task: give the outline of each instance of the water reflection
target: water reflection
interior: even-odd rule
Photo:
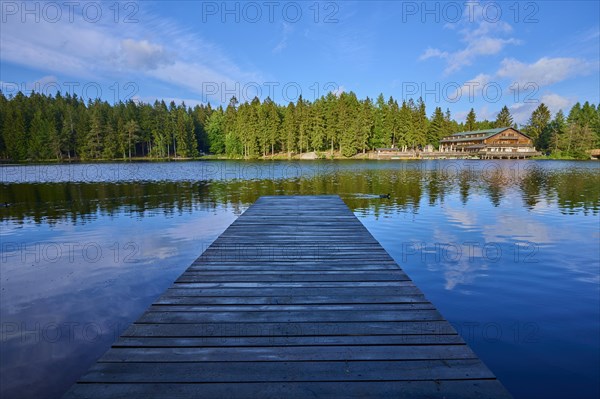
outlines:
[[[600,348],[598,302],[600,171],[595,162],[519,162],[445,161],[417,162],[212,162],[22,166],[0,167],[0,237],[1,241],[0,308],[0,397],[58,397],[159,294],[249,205],[265,194],[338,194],[456,328],[516,397],[564,397],[563,392],[582,391],[581,397],[597,397]],[[489,322],[501,328],[502,336],[495,340],[468,332]],[[514,325],[537,329],[534,342],[526,335],[515,337]],[[566,376],[555,373],[566,361],[575,371]]]
[[[236,214],[262,195],[285,194],[340,194],[353,211],[377,214],[390,210],[418,212],[422,196],[426,196],[429,207],[443,202],[447,195],[458,192],[462,203],[467,205],[470,194],[485,195],[494,206],[499,207],[507,191],[518,190],[526,208],[533,209],[541,203],[556,203],[559,210],[567,215],[579,212],[597,214],[600,201],[600,179],[596,165],[565,169],[545,168],[543,164],[529,163],[524,167],[514,163],[503,164],[499,163],[455,165],[451,164],[435,168],[416,168],[412,164],[382,168],[380,163],[373,168],[368,164],[357,167],[335,165],[305,170],[300,166],[280,164],[277,172],[272,165],[261,163],[245,168],[211,164],[210,168],[197,162],[198,176],[218,179],[173,181],[165,180],[152,181],[155,164],[147,171],[135,170],[140,181],[72,182],[32,182],[1,184],[0,203],[9,205],[0,209],[0,220],[22,221],[30,218],[37,223],[69,220],[73,223],[88,221],[99,215],[106,216],[124,212],[134,217],[143,217],[147,211],[160,210],[166,214],[212,209],[222,205],[232,208]],[[267,175],[282,177],[277,179],[235,178]],[[390,200],[383,200],[376,195],[369,197],[364,194],[387,194],[391,194]],[[193,176],[193,164],[184,169]],[[166,173],[162,169],[162,175],[171,176],[172,172]],[[293,177],[285,177],[293,170]],[[174,164],[176,170],[180,165]]]

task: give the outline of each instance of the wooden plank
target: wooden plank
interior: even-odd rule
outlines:
[[[456,334],[418,334],[416,335],[359,335],[303,336],[237,337],[185,337],[181,338],[167,337],[121,337],[114,343],[113,347],[192,347],[257,346],[304,346],[315,345],[338,346],[361,345],[422,345],[459,344],[463,343],[461,337]]]
[[[238,322],[292,322],[299,319],[308,322],[337,322],[341,321],[352,322],[377,321],[405,321],[438,320],[443,319],[439,312],[429,304],[407,304],[414,308],[403,311],[372,311],[368,312],[360,311],[301,311],[237,312],[159,312],[147,311],[137,320],[141,323],[193,323],[199,320],[210,323],[227,322],[234,320]]]
[[[212,266],[208,267],[198,266],[192,266],[185,272],[186,276],[202,275],[209,276],[233,276],[239,274],[247,275],[273,274],[290,274],[289,267],[283,266],[249,266],[241,264],[235,265],[230,264],[226,266]],[[313,274],[325,275],[334,271],[339,275],[347,276],[358,271],[357,268],[338,267],[333,266],[327,269],[323,269],[318,267],[310,267],[300,268],[294,272],[300,274],[304,273],[309,274]],[[391,269],[376,267],[370,267],[363,272],[372,272],[377,273],[390,271]],[[406,279],[410,279],[407,275]],[[406,276],[403,273],[402,277]]]
[[[121,336],[88,372],[65,394],[65,398],[110,398],[114,397],[175,398],[283,398],[339,398],[509,398],[507,391],[405,273],[348,209],[338,196],[270,196],[260,198],[219,237],[205,251]]]
[[[138,384],[134,383],[112,384],[79,384],[65,395],[65,399],[98,398],[122,398],[127,397],[157,399],[219,398],[238,399],[257,398],[272,399],[303,399],[307,398],[338,399],[342,396],[349,399],[387,398],[436,399],[465,399],[512,398],[503,386],[495,379],[466,379],[460,380],[403,381],[336,381],[264,383],[203,383],[199,384],[179,383],[152,383]]]
[[[316,261],[283,261],[279,260],[254,262],[246,261],[228,261],[224,259],[218,262],[209,260],[201,261],[195,261],[188,270],[193,271],[227,270],[229,268],[232,270],[250,271],[254,270],[299,271],[335,271],[358,270],[366,271],[377,270],[396,270],[398,266],[392,261],[380,261],[376,263],[367,261],[361,262],[353,259],[347,260],[339,260],[331,259]]]
[[[349,304],[376,304],[426,302],[424,294],[412,294],[414,295],[376,296],[366,296],[350,295],[346,296],[338,295],[308,296],[294,296],[276,297],[254,296],[240,297],[236,296],[218,297],[192,297],[184,296],[180,297],[163,295],[154,302],[154,305],[211,305],[218,309],[220,305],[269,305],[290,304],[307,305],[330,304],[340,305]]]
[[[250,288],[258,290],[267,289],[283,288],[287,289],[292,288],[350,288],[354,287],[359,288],[371,288],[375,289],[383,287],[410,287],[414,286],[413,282],[404,280],[401,281],[390,280],[386,281],[370,281],[366,282],[346,281],[331,281],[319,282],[311,281],[289,282],[278,281],[256,282],[231,282],[227,283],[221,282],[208,282],[204,283],[192,282],[175,282],[174,287],[178,289],[211,289],[220,288],[224,289],[229,288],[233,289],[242,288]]]
[[[473,359],[477,356],[464,344],[455,345],[398,345],[390,346],[382,345],[360,346],[284,346],[262,347],[244,347],[154,348],[150,347],[138,348],[129,348],[113,347],[100,358],[98,362],[197,362],[268,361],[324,361],[391,360],[404,361],[438,359]]]
[[[357,361],[349,362],[335,362],[331,361],[302,363],[294,362],[242,362],[168,363],[159,364],[153,363],[139,363],[134,366],[124,363],[98,363],[82,381],[89,382],[125,383],[141,382],[181,383],[220,382],[261,382],[320,381],[325,373],[330,381],[362,381],[374,379],[378,381],[457,380],[473,378],[486,379],[494,376],[487,368],[483,367],[479,359],[467,359],[465,360],[417,360],[409,362],[386,361],[376,362]]]
[[[200,322],[196,323],[172,323],[168,324],[150,323],[135,323],[128,327],[121,336],[125,337],[258,337],[264,336],[268,337],[313,336],[348,335],[400,335],[443,334],[456,334],[455,329],[445,320],[437,320],[435,321],[395,321],[373,322],[337,322],[333,323],[323,322],[271,322],[255,323],[239,322],[217,323]]]
[[[382,276],[395,278],[399,276],[406,279],[409,279],[404,271],[382,268],[370,269],[348,268],[341,270],[328,268],[315,270],[309,269],[291,270],[287,267],[269,272],[265,270],[246,270],[234,269],[230,271],[224,270],[213,270],[205,267],[191,266],[181,275],[196,275],[231,278],[238,276],[264,276],[267,278],[278,276],[287,278],[291,276],[299,278],[304,278],[304,276],[326,276],[322,278],[329,278],[329,274],[337,278],[345,278],[343,277],[353,278],[356,276],[363,276],[366,278],[382,277]],[[245,267],[239,265],[235,267]]]
[[[385,304],[326,304],[307,305],[287,304],[257,305],[248,304],[238,305],[227,305],[215,306],[214,304],[208,305],[168,304],[154,304],[147,310],[151,312],[220,312],[218,313],[243,311],[250,312],[295,312],[300,311],[321,312],[360,311],[365,312],[388,311],[402,311],[422,309],[430,310],[435,309],[432,304],[424,300],[421,302],[417,302]]]
[[[175,285],[167,290],[166,294],[172,296],[187,296],[191,297],[198,296],[254,296],[260,293],[260,295],[274,297],[283,297],[301,295],[313,295],[320,296],[329,294],[346,296],[355,294],[358,295],[397,295],[418,294],[422,292],[415,286],[389,287],[358,287],[354,288],[346,287],[325,288],[303,287],[293,287],[261,288],[260,290],[253,288],[214,288],[194,289],[178,288]]]

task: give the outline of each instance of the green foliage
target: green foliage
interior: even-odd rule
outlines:
[[[413,112],[405,100],[403,102],[398,114],[398,124],[399,128],[398,135],[399,135],[398,142],[399,147],[414,147],[417,140],[415,138],[415,133],[413,128],[412,113]]]
[[[471,108],[466,118],[465,127],[465,131],[470,131],[477,130],[476,121],[476,116],[475,112],[473,108]]]
[[[550,111],[544,103],[541,103],[533,112],[525,128],[525,133],[529,135],[540,149],[548,149],[548,130],[551,117]]]
[[[225,142],[223,133],[224,129],[224,114],[222,108],[220,108],[211,114],[208,118],[206,125],[206,131],[208,136],[208,140],[210,144],[209,149],[211,153],[220,155],[225,153]]]
[[[429,125],[427,137],[428,139],[428,143],[432,144],[436,147],[439,147],[439,140],[443,137],[447,135],[447,126],[446,119],[440,107],[436,107],[434,112],[432,116],[431,122]]]
[[[377,148],[388,147],[392,144],[388,142],[386,135],[387,136],[385,129],[386,127],[386,117],[388,116],[387,105],[384,98],[383,94],[380,94],[377,98],[375,107],[374,111],[373,132],[370,142],[372,148]]]
[[[354,92],[330,93],[311,102],[299,97],[297,101],[280,106],[268,98],[263,101],[257,98],[240,104],[234,96],[226,108],[213,109],[210,104],[191,107],[158,101],[150,104],[131,101],[109,104],[98,99],[87,102],[73,94],[50,96],[34,93],[26,96],[21,93],[7,98],[0,91],[0,158],[18,161],[59,159],[130,159],[138,157],[161,158],[194,158],[205,152],[235,158],[273,157],[283,158],[313,150],[319,157],[350,156],[383,147],[414,149],[430,144],[438,147],[440,139],[455,132],[514,125],[509,110],[505,105],[494,121],[477,121],[475,111],[471,109],[464,124],[452,120],[449,109],[445,113],[437,106],[428,119],[424,101],[409,99],[400,103],[392,97],[386,99],[381,93],[374,102],[369,98],[360,101]],[[543,103],[534,111],[524,131],[532,136],[540,150],[564,157],[587,157],[588,149],[600,147],[600,107],[587,103],[574,105],[566,118],[560,111],[553,120],[547,107]]]
[[[504,106],[498,114],[495,122],[494,123],[494,127],[498,128],[505,127],[511,127],[513,124],[513,119],[507,106]]]
[[[546,106],[542,104],[533,112],[528,124],[525,129],[535,139],[539,149],[547,153],[553,158],[565,158],[590,159],[589,149],[600,147],[600,138],[599,115],[597,107],[587,102],[582,106],[578,102],[572,107],[566,120],[562,111],[557,112],[553,120],[550,120],[551,116]]]

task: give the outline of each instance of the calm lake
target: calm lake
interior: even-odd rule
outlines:
[[[221,232],[260,196],[278,194],[338,194],[516,398],[597,398],[600,394],[600,163],[545,161],[360,161],[252,162],[218,161],[155,163],[0,166],[0,237],[1,241],[0,290],[1,347],[0,352],[0,396],[4,398],[57,398],[109,347],[113,340],[157,298]],[[390,199],[378,198],[389,193]]]

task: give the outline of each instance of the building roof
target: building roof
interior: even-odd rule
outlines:
[[[510,129],[510,127],[500,127],[495,129],[473,130],[469,132],[463,132],[455,133],[450,137],[464,136],[475,134],[484,134],[487,136],[491,136],[495,134],[497,134],[506,130],[506,129]]]
[[[440,141],[451,141],[456,142],[463,141],[467,141],[475,139],[478,140],[484,140],[508,129],[512,129],[526,137],[530,137],[511,127],[502,127],[500,128],[471,131],[460,132],[444,138]],[[464,136],[479,135],[477,134],[482,134],[482,137],[462,137]]]
[[[511,127],[501,127],[503,128],[488,129],[472,131],[468,131],[456,133],[452,135],[452,137],[456,136],[460,136],[478,134],[483,134],[483,133],[491,135],[499,133],[510,128]]]

